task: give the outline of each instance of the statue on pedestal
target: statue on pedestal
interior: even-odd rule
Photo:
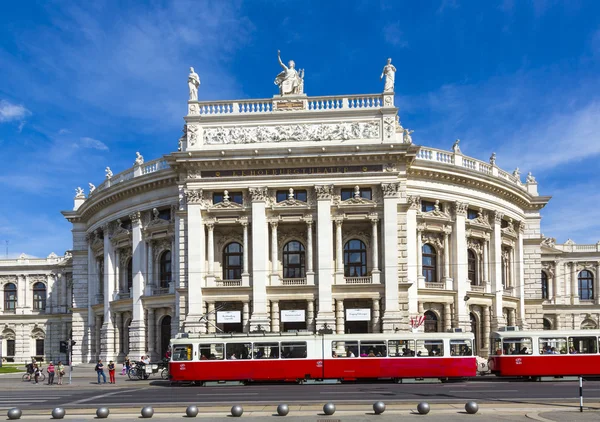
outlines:
[[[496,154],[494,151],[490,157],[489,161],[492,166],[495,166],[496,164]]]
[[[195,72],[193,67],[190,67],[190,73],[188,77],[189,96],[189,100],[193,101],[197,101],[198,99],[198,89],[200,84],[200,80],[198,74],[196,73]]]
[[[111,169],[109,168],[111,167],[106,167],[105,171],[106,173],[106,179],[109,179],[113,177],[113,173]]]
[[[144,163],[144,159],[140,152],[136,152],[136,157],[134,165],[137,166],[142,165]]]
[[[304,70],[297,71],[295,68],[295,62],[292,60],[289,61],[287,66],[281,61],[280,52],[278,49],[278,60],[280,65],[284,70],[278,74],[274,82],[274,84],[278,86],[280,95],[303,94],[304,90]]]
[[[76,194],[75,198],[85,198],[85,194],[83,189],[80,187],[75,188]]]
[[[385,77],[384,89],[384,93],[394,93],[395,78],[396,68],[391,63],[392,59],[388,57],[387,63],[384,67],[381,75],[380,80]]]
[[[452,147],[453,152],[456,154],[460,154],[461,152],[459,145],[460,141],[459,138],[458,140],[457,138]]]
[[[92,194],[96,189],[96,186],[90,182],[89,184],[89,188],[90,192],[88,193]]]
[[[528,172],[526,179],[526,182],[529,183],[537,183],[536,179],[535,178],[532,174],[532,172]]]

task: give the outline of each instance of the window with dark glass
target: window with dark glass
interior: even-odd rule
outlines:
[[[241,192],[229,192],[227,193],[228,197],[228,201],[236,203],[242,205],[243,203],[243,193]],[[213,193],[213,204],[216,204],[224,201],[224,192],[217,192]]]
[[[547,274],[543,271],[541,273],[541,281],[542,295],[542,299],[547,299],[549,298],[548,287],[548,278]]]
[[[468,278],[470,281],[472,285],[478,285],[477,261],[477,259],[476,255],[474,251],[469,249],[468,252]]]
[[[36,356],[43,356],[44,354],[44,339],[36,339],[35,348],[36,352]]]
[[[354,198],[355,192],[355,188],[345,188],[341,189],[341,200],[344,201],[349,199]],[[372,200],[372,190],[369,188],[361,188],[359,191],[360,197],[364,199]]]
[[[161,254],[160,259],[160,288],[168,288],[171,281],[171,251],[166,251]]]
[[[170,215],[170,209],[162,209],[164,210],[159,210],[158,218],[160,219],[169,221],[171,216]]]
[[[360,277],[367,275],[366,245],[363,242],[357,239],[354,239],[347,242],[344,247],[344,272],[346,277]]]
[[[421,210],[422,212],[426,212],[433,211],[435,208],[435,203],[430,201],[422,201],[421,204]]]
[[[17,289],[15,283],[9,283],[4,286],[4,310],[9,311],[13,311],[16,309],[17,299]]]
[[[301,242],[295,241],[291,241],[286,243],[283,250],[283,269],[284,271],[283,278],[305,278],[305,249]]]
[[[438,320],[437,316],[434,312],[430,311],[426,311],[424,314],[425,318],[424,325],[424,331],[427,332],[437,332],[438,330]]]
[[[478,213],[477,211],[472,209],[468,209],[467,212],[467,219],[472,220],[476,219],[478,217]]]
[[[46,287],[44,283],[39,282],[34,284],[33,289],[33,310],[45,310],[46,304]]]
[[[307,191],[305,190],[294,190],[293,193],[293,198],[299,201],[306,202],[307,202]],[[288,200],[290,194],[289,190],[285,191],[281,190],[283,191],[277,191],[276,194],[276,200],[278,203],[281,202]]]
[[[588,270],[584,270],[579,273],[578,277],[579,295],[580,300],[590,300],[594,299],[593,282],[594,282],[593,278],[593,274]]]
[[[230,243],[225,247],[223,257],[223,280],[237,280],[241,279],[241,275],[243,270],[243,249],[241,243],[234,242]]]
[[[132,291],[133,281],[133,275],[132,260],[131,257],[128,261],[127,266],[127,289],[130,293]]]
[[[7,347],[7,352],[6,356],[15,356],[15,351],[16,349],[15,344],[15,340],[13,339],[9,339],[6,341]]]
[[[502,221],[501,219],[501,228],[507,228],[509,225],[508,221],[507,221],[503,219]]]
[[[437,256],[435,248],[429,244],[425,244],[422,248],[422,267],[423,275],[426,282],[437,282]]]

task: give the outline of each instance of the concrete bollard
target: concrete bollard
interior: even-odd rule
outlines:
[[[473,414],[477,413],[479,409],[478,404],[474,401],[470,401],[465,404],[465,411],[469,414]]]
[[[199,412],[198,407],[194,405],[191,405],[186,408],[186,416],[189,417],[195,417],[197,416]]]
[[[154,413],[154,409],[150,406],[146,406],[141,409],[141,417],[144,418],[152,418],[152,417]]]
[[[329,402],[323,406],[323,412],[324,414],[329,416],[334,414],[336,410],[336,407],[334,403]]]
[[[52,409],[51,415],[53,419],[63,419],[66,413],[64,409],[59,407]]]
[[[9,420],[13,420],[20,419],[22,415],[22,411],[18,408],[12,408],[7,412],[7,416]]]
[[[378,401],[373,404],[373,410],[376,415],[382,414],[385,411],[386,407],[385,403],[381,401]]]
[[[280,416],[284,416],[288,415],[289,411],[289,406],[286,404],[279,404],[277,408],[277,414]]]
[[[96,414],[97,418],[101,419],[105,418],[109,418],[108,417],[110,413],[109,409],[106,407],[101,407],[97,409]]]
[[[422,402],[418,404],[417,409],[418,413],[424,415],[428,414],[430,411],[430,405],[426,402]]]
[[[238,405],[234,405],[231,409],[231,415],[234,417],[241,417],[243,413],[243,409],[242,406]]]

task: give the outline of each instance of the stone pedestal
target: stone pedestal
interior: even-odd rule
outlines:
[[[141,358],[141,356],[146,354],[145,339],[146,341],[145,327],[144,322],[140,320],[133,320],[129,328],[129,336],[130,340],[129,347],[129,357],[132,359],[137,360]]]
[[[110,360],[115,360],[116,356],[114,350],[114,338],[115,332],[110,321],[104,323],[100,331],[100,359],[106,362]]]

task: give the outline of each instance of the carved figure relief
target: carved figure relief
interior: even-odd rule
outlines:
[[[388,184],[381,184],[383,196],[386,197],[397,197],[400,190],[400,186],[399,183],[392,183]]]
[[[189,146],[194,146],[198,139],[199,126],[192,124],[188,124],[187,127],[187,141]]]
[[[184,191],[184,192],[186,203],[201,203],[203,199],[203,192],[200,188],[200,190],[188,190]]]
[[[439,200],[436,200],[434,205],[434,209],[430,211],[424,212],[421,214],[425,217],[432,217],[448,219],[450,218],[450,216],[446,211],[441,208]]]
[[[259,187],[257,188],[249,188],[249,192],[253,201],[262,201],[266,202],[268,199],[268,189],[265,187]]]
[[[442,237],[438,234],[436,234],[429,232],[424,232],[422,235],[422,243],[423,245],[427,243],[433,245],[438,249],[442,250],[444,245]]]
[[[329,185],[316,185],[315,187],[316,197],[317,195],[317,200],[327,199],[331,199],[331,198],[333,194],[333,186]]]

